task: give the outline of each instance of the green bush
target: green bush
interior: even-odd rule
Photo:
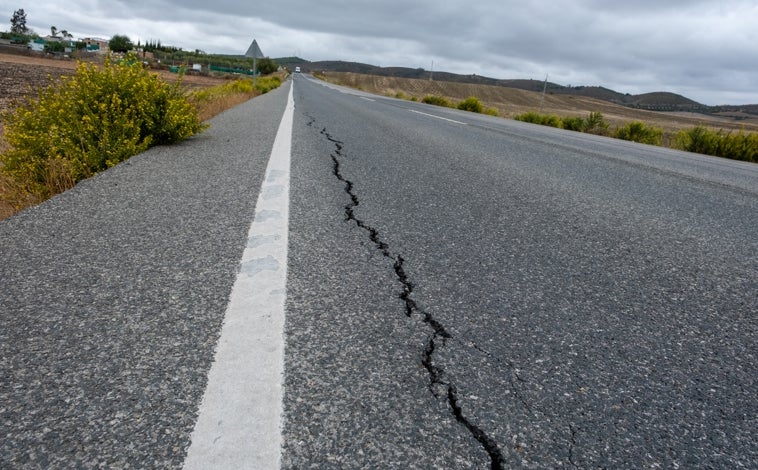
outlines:
[[[520,121],[526,122],[558,128],[562,128],[562,123],[561,118],[555,115],[551,115],[541,114],[534,112],[529,112],[518,115],[513,118]]]
[[[751,162],[758,163],[758,134],[741,131],[738,133],[710,130],[702,126],[698,126],[688,130],[680,131],[673,140],[672,147],[692,152]],[[600,112],[592,112],[586,118],[574,117],[561,117],[531,112],[527,112],[514,117],[515,120],[595,134],[609,135],[608,129],[609,125]],[[610,135],[619,139],[660,146],[663,140],[663,130],[636,120],[618,128]]]
[[[758,134],[740,132],[736,134],[729,132],[709,130],[703,126],[697,126],[691,129],[680,131],[674,140],[673,147],[692,152],[751,162],[758,163]]]
[[[484,108],[483,104],[481,102],[478,98],[474,96],[470,96],[456,105],[457,109],[477,113],[482,113]]]
[[[484,114],[492,116],[499,116],[499,110],[498,112],[497,108],[491,107],[487,107],[483,112]]]
[[[599,112],[590,112],[586,119],[584,121],[584,127],[582,132],[597,134],[603,134],[607,132],[609,125],[605,120],[603,115]]]
[[[562,121],[560,117],[555,115],[545,115],[541,124],[547,126],[559,128],[562,128]]]
[[[661,145],[663,132],[662,129],[648,125],[639,121],[635,121],[618,128],[613,135],[616,138],[641,143],[655,145]]]
[[[539,114],[535,112],[527,112],[514,116],[514,119],[519,121],[536,124],[542,124],[543,120],[543,115]]]
[[[187,100],[179,85],[168,85],[153,74],[143,69],[139,61],[132,57],[117,64],[107,58],[102,68],[92,64],[80,63],[75,74],[53,83],[40,91],[37,97],[19,105],[16,109],[3,115],[2,119],[5,124],[5,137],[11,148],[0,157],[2,172],[23,187],[25,191],[44,199],[63,189],[54,181],[69,181],[68,187],[155,145],[175,143],[197,133],[203,128],[195,108]]]
[[[437,106],[448,107],[452,107],[451,102],[443,96],[431,95],[426,95],[422,100],[423,103],[429,104]]]
[[[598,134],[605,134],[609,125],[605,121],[603,115],[599,112],[592,112],[585,118],[571,116],[562,118],[554,115],[541,114],[534,112],[527,112],[514,117],[514,119],[521,121],[575,131]]]
[[[562,120],[562,128],[565,129],[574,131],[583,132],[586,127],[586,122],[584,118],[578,117],[563,117]]]
[[[697,126],[691,129],[680,131],[674,140],[673,147],[695,153],[714,155],[718,152],[718,146],[719,135],[715,132],[709,130],[703,126]]]
[[[122,35],[117,34],[112,37],[109,42],[109,49],[114,52],[122,53],[126,53],[130,51],[134,48],[134,45],[128,36]]]
[[[273,60],[267,57],[263,58],[257,60],[256,66],[257,70],[260,74],[266,75],[271,74],[277,72],[278,68],[278,64]]]
[[[47,42],[44,46],[44,51],[50,53],[62,53],[65,51],[65,47],[63,43],[55,41],[49,41],[51,42]]]

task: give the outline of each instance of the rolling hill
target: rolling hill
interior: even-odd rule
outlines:
[[[375,94],[419,101],[429,95],[445,97],[449,102],[456,103],[471,96],[479,98],[486,106],[496,109],[501,117],[511,117],[527,112],[538,112],[560,116],[585,116],[591,112],[601,112],[607,122],[614,127],[623,125],[631,121],[641,121],[660,128],[668,135],[699,125],[703,125],[714,129],[758,131],[758,115],[747,115],[737,120],[732,116],[686,112],[664,112],[635,108],[606,100],[564,93],[551,93],[543,95],[541,91],[533,91],[499,85],[488,85],[448,81],[398,77],[348,72],[319,72],[318,77],[333,83],[351,87]]]

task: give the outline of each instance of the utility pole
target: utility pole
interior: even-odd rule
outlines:
[[[254,39],[245,54],[245,56],[253,59],[253,82],[255,87],[256,81],[256,73],[257,75],[256,60],[259,58],[263,58],[264,56],[255,39]]]
[[[432,60],[431,64],[430,77],[430,82],[433,81],[434,62],[433,60]]]
[[[546,74],[546,76],[543,87],[543,90],[540,102],[539,112],[542,113],[542,109],[543,107],[546,89],[548,77],[548,74]]]

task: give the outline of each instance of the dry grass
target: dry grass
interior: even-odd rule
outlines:
[[[38,198],[30,194],[22,189],[12,180],[6,177],[0,171],[0,220],[7,218],[19,211],[38,204],[42,201]]]
[[[17,212],[17,210],[9,201],[5,199],[5,195],[10,193],[10,188],[8,187],[8,183],[7,178],[0,174],[0,197],[0,218],[1,221]]]
[[[8,150],[10,149],[10,147],[6,141],[4,137],[4,127],[1,121],[0,124],[0,154],[2,154]]]
[[[11,196],[17,192],[13,190],[13,185],[11,181],[0,172],[0,220],[5,219],[17,211],[17,210],[11,202],[12,198]],[[4,138],[4,126],[0,122],[0,155],[10,148]],[[0,170],[2,167],[2,163],[0,163]]]
[[[254,95],[244,94],[235,94],[221,97],[213,100],[209,102],[203,103],[197,106],[198,111],[201,121],[206,121],[226,110],[243,103],[254,97]]]

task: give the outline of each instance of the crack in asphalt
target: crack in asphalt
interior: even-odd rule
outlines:
[[[498,363],[505,365],[510,372],[508,375],[508,381],[512,392],[526,410],[532,413],[537,413],[542,415],[552,421],[556,421],[560,419],[558,416],[540,407],[530,404],[521,392],[517,386],[516,381],[525,384],[529,382],[519,375],[519,369],[511,361],[498,358],[482,347],[472,342],[467,345],[468,346],[479,352]],[[577,446],[576,437],[582,430],[569,421],[568,425],[570,437],[568,439],[568,464],[575,468],[579,468],[574,459],[574,451]]]
[[[427,340],[422,357],[422,364],[429,376],[429,389],[435,398],[446,400],[456,421],[465,427],[480,444],[490,457],[492,470],[503,469],[506,461],[496,441],[464,415],[462,401],[458,394],[457,388],[447,375],[444,369],[434,364],[434,352],[445,345],[447,340],[453,337],[446,329],[431,313],[421,309],[411,297],[415,287],[405,272],[405,260],[401,255],[392,253],[388,244],[382,240],[379,231],[356,216],[354,209],[361,204],[352,183],[342,174],[340,158],[344,157],[343,151],[344,143],[336,139],[323,128],[320,133],[330,142],[334,144],[335,150],[330,154],[333,164],[333,175],[344,184],[344,190],[351,200],[344,208],[346,221],[351,222],[368,233],[370,239],[383,256],[393,262],[393,270],[403,289],[399,296],[404,305],[406,317],[411,317],[415,314],[420,315],[422,319],[432,330]],[[311,127],[316,120],[309,116],[311,120],[307,125]]]
[[[508,375],[508,380],[511,391],[523,406],[530,412],[535,411],[532,406],[525,398],[516,385],[516,382],[527,383],[518,373],[518,368],[510,361],[506,360],[502,360],[475,343],[471,342],[470,344],[463,346],[468,346],[481,353],[494,361],[504,365],[510,373]],[[541,412],[541,410],[535,410]]]
[[[579,468],[579,466],[575,463],[574,458],[574,449],[576,445],[576,437],[578,433],[577,428],[573,424],[569,424],[569,429],[571,434],[570,445],[568,455],[568,459],[570,464],[575,468]]]

